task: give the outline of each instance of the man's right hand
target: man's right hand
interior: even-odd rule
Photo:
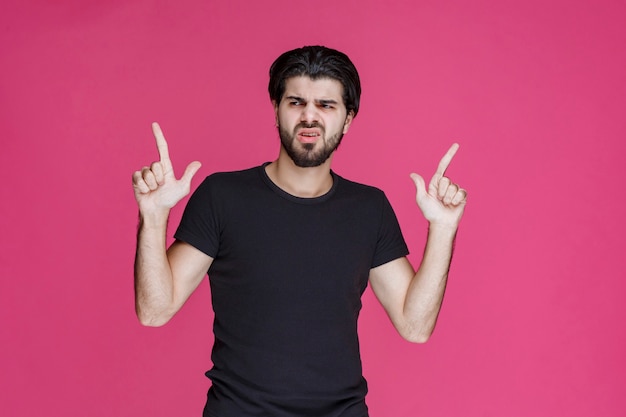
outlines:
[[[201,162],[195,161],[189,164],[180,180],[176,179],[169,155],[167,143],[158,123],[154,122],[152,128],[159,154],[160,160],[152,163],[149,167],[144,167],[139,171],[133,172],[133,190],[141,213],[145,214],[150,213],[167,212],[189,193],[191,180],[201,166]]]

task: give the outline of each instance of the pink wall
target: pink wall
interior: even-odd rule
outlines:
[[[130,185],[131,172],[157,158],[148,123],[158,119],[165,131],[174,161],[180,170],[193,158],[205,164],[194,182],[214,171],[244,168],[276,157],[278,143],[266,89],[268,65],[283,50],[307,44],[325,44],[348,52],[360,70],[364,87],[362,109],[334,162],[339,174],[384,188],[395,207],[416,262],[422,250],[426,226],[415,206],[411,170],[430,175],[452,140],[462,145],[448,173],[470,191],[444,307],[435,335],[427,345],[411,345],[396,335],[379,305],[368,291],[361,322],[364,366],[371,390],[368,400],[373,416],[623,416],[626,411],[626,337],[625,314],[626,228],[623,160],[626,149],[626,4],[621,1],[321,1],[317,2],[220,0],[210,1],[8,1],[0,5],[0,230],[0,414],[8,416],[148,416],[199,415],[209,383],[202,374],[209,366],[211,308],[206,281],[173,322],[160,329],[141,328],[133,314],[132,274],[136,209]],[[172,229],[182,214],[179,208],[172,214]]]

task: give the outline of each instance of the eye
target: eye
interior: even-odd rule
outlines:
[[[292,106],[298,106],[302,105],[302,102],[298,100],[293,100],[288,103]]]

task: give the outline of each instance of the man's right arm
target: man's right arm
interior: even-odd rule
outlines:
[[[191,180],[200,167],[200,162],[190,163],[179,181],[175,178],[169,155],[167,144],[158,124],[154,123],[152,127],[161,159],[133,174],[133,187],[138,205],[140,217],[135,262],[135,303],[137,316],[142,324],[150,326],[159,326],[165,324],[182,306],[199,284],[209,268],[213,259],[187,243],[177,241],[166,250],[166,232],[169,213],[171,208],[189,193]]]

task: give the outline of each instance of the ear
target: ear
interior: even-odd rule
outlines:
[[[354,111],[351,110],[346,117],[344,124],[343,130],[343,134],[345,134],[347,133],[352,122],[354,118]]]
[[[275,119],[275,123],[276,127],[279,127],[278,112],[278,104],[275,100],[271,100],[272,105],[274,109]]]

